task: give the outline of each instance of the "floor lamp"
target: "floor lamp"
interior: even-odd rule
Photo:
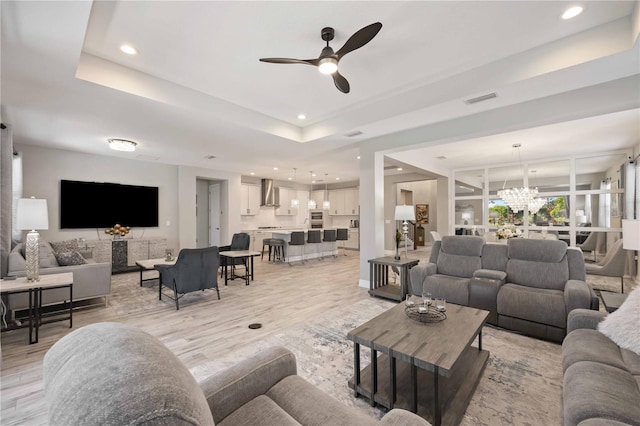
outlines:
[[[403,233],[405,244],[405,257],[408,258],[407,246],[408,230],[408,220],[415,220],[415,213],[413,205],[397,205],[395,209],[395,220],[403,220]]]
[[[47,201],[44,199],[37,199],[33,198],[22,198],[18,200],[16,215],[16,225],[19,230],[29,230],[25,243],[25,262],[26,276],[28,281],[39,281],[39,234],[36,230],[44,230],[48,229],[48,218]]]

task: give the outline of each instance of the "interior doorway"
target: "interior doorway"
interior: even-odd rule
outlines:
[[[213,246],[220,246],[221,232],[221,183],[217,181],[202,179],[196,179],[196,247],[201,248]]]

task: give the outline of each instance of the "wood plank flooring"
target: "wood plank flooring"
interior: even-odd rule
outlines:
[[[93,308],[74,313],[74,329],[96,322],[113,321],[135,325],[158,338],[190,368],[215,359],[219,356],[336,308],[344,307],[369,296],[366,289],[358,287],[359,252],[346,250],[347,256],[310,261],[303,265],[271,264],[257,260],[255,264],[255,280],[247,287],[241,279],[231,281],[226,288],[220,279],[221,301],[213,295],[208,299],[182,305],[177,312],[172,301],[151,310],[128,314],[119,314],[110,306]],[[40,330],[40,342],[28,346],[28,329],[5,332],[0,337],[2,355],[0,397],[0,425],[36,425],[47,424],[47,414],[42,385],[42,361],[47,350],[62,337],[72,331],[65,322],[44,325]],[[126,279],[137,285],[138,273],[133,271]],[[262,329],[252,330],[246,326],[255,322],[263,323]],[[157,291],[149,292],[150,302],[157,300]],[[120,275],[114,275],[113,280],[125,279]],[[425,254],[416,252],[414,256],[424,258]]]

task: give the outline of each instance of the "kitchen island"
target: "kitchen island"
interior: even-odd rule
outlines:
[[[272,238],[277,239],[281,239],[285,241],[285,256],[287,262],[294,262],[303,260],[302,254],[304,248],[304,260],[322,257],[323,256],[337,256],[338,252],[337,241],[328,242],[324,242],[312,244],[306,243],[308,229],[294,229],[286,230],[278,229],[276,230],[272,230]],[[291,239],[291,232],[302,231],[305,233],[305,244],[301,246],[292,246],[288,244]],[[317,229],[321,231],[321,239],[324,239],[324,229]],[[329,229],[336,229],[334,228],[326,228]]]

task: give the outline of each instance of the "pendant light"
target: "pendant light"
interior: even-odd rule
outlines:
[[[311,196],[309,198],[308,204],[308,208],[311,209],[315,209],[317,206],[315,200],[312,199]],[[314,172],[310,171],[310,194],[311,194],[312,191],[313,189],[312,183],[313,185],[313,173]]]
[[[328,198],[327,182],[327,178],[328,174],[326,172],[325,175],[325,189],[323,199],[324,199],[323,204],[323,209],[325,210],[329,210],[330,208],[330,202]]]
[[[529,207],[535,208],[538,204],[534,200],[538,195],[538,188],[520,187],[515,187],[508,189],[505,188],[507,179],[505,176],[505,181],[503,185],[503,189],[498,191],[497,195],[509,206],[514,213]],[[512,147],[517,150],[520,167],[522,170],[522,163],[520,155],[520,150],[521,144],[513,144]]]
[[[300,203],[298,198],[296,197],[291,199],[290,205],[292,209],[296,209],[298,208]],[[294,172],[294,183],[296,180],[296,168],[293,168]],[[296,190],[296,195],[297,196],[297,192]]]

